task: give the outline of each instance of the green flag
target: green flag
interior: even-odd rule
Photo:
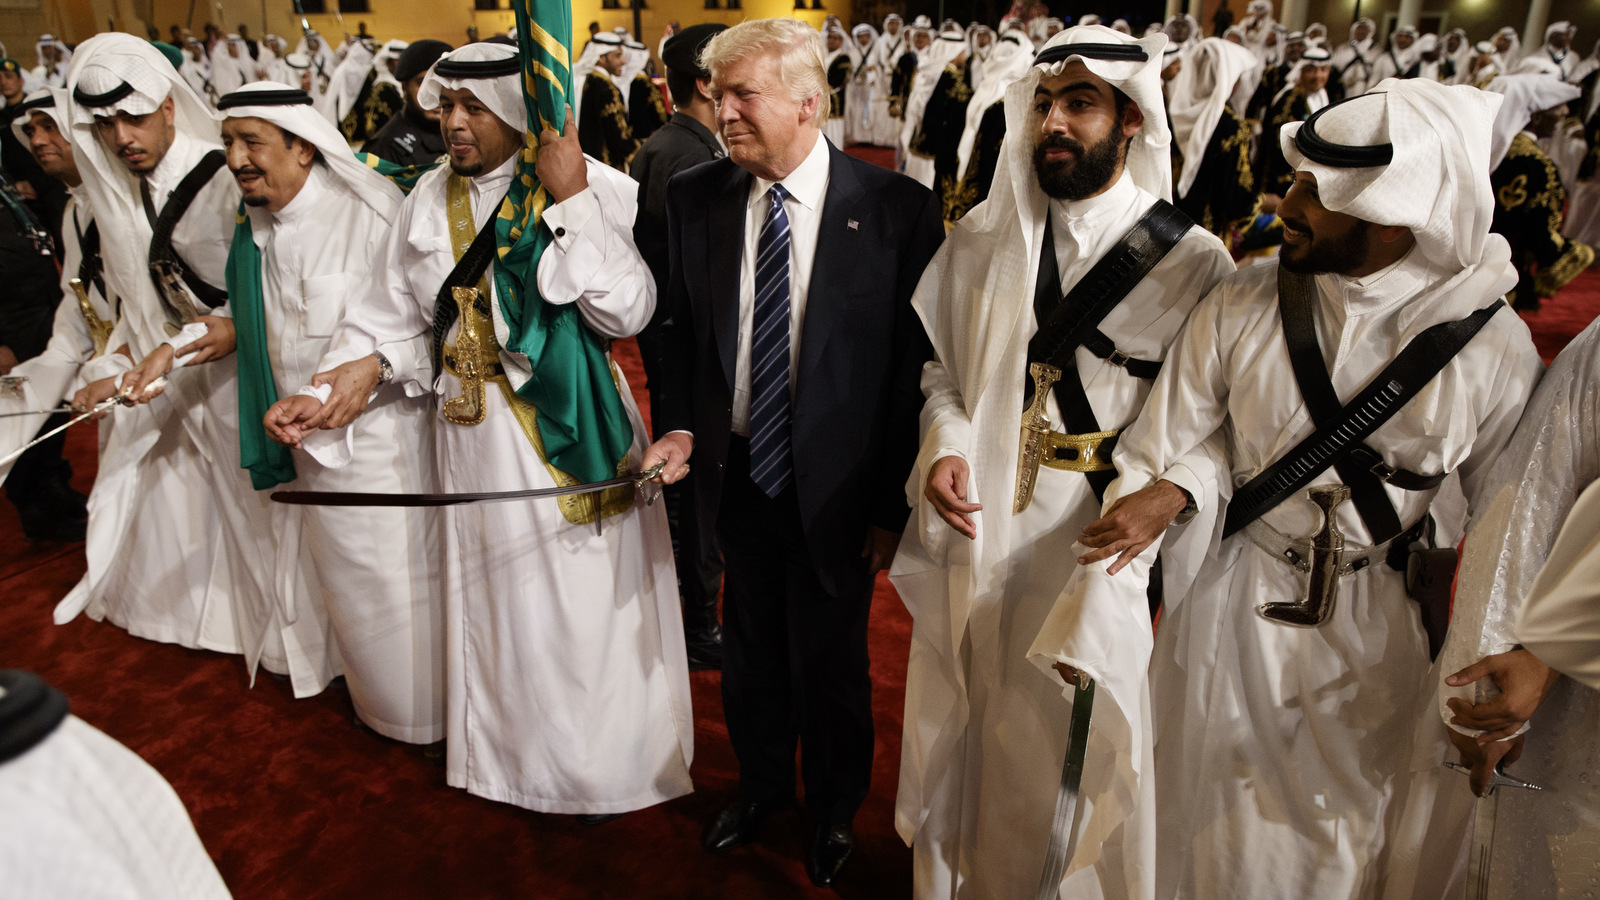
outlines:
[[[573,88],[570,47],[571,15],[569,0],[511,0],[516,19],[528,129],[511,186],[495,221],[497,249],[495,284],[509,336],[505,349],[526,355],[533,375],[516,393],[535,405],[548,463],[586,483],[614,477],[633,441],[633,431],[606,356],[606,342],[583,322],[576,304],[550,305],[538,294],[537,266],[552,237],[541,216],[552,201],[535,174],[540,131],[546,127],[562,132]]]

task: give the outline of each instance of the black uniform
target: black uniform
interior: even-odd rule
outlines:
[[[669,120],[669,113],[661,92],[651,76],[644,70],[635,75],[629,86],[628,113],[629,124],[635,140],[643,144]]]
[[[388,81],[378,81],[376,69],[369,71],[355,102],[340,124],[340,131],[348,142],[364,141],[374,135],[391,119],[401,112],[405,105],[403,95],[396,85]]]
[[[1258,157],[1256,176],[1261,193],[1271,193],[1280,196],[1286,195],[1293,182],[1294,171],[1285,158],[1279,142],[1279,132],[1284,124],[1297,121],[1305,121],[1311,114],[1305,93],[1298,87],[1293,87],[1271,106],[1268,117],[1264,120]]]
[[[934,183],[946,221],[953,221],[965,213],[960,202],[961,187],[957,182],[960,140],[965,128],[967,107],[973,92],[969,80],[970,58],[962,64],[949,63],[942,72],[926,104],[921,121],[908,149],[934,161]]]
[[[394,116],[362,146],[362,152],[373,154],[383,160],[404,166],[421,165],[433,162],[445,153],[445,144],[438,122],[428,120],[421,110],[408,103],[401,113]]]
[[[0,281],[7,287],[0,294],[0,346],[8,347],[19,362],[40,355],[48,344],[56,311],[62,299],[57,266],[52,254],[55,246],[8,179],[0,179]],[[64,433],[29,450],[16,461],[5,484],[6,497],[17,507],[27,539],[82,540],[85,524],[83,497],[68,488],[72,468],[62,457],[65,440]],[[64,425],[65,418],[57,415],[46,422],[41,431]],[[39,185],[60,183],[43,175]]]
[[[947,221],[957,221],[988,197],[1001,154],[1006,127],[1003,97],[991,104],[982,115],[970,155],[965,175],[956,189],[946,192],[942,200]]]
[[[653,317],[636,338],[646,373],[652,409],[659,409],[664,331],[670,327],[666,302],[669,268],[666,202],[668,183],[677,174],[725,155],[712,132],[691,116],[677,112],[643,144],[631,163],[630,174],[639,182],[638,207],[633,234],[639,251],[656,281],[658,302]],[[707,547],[698,529],[678,527],[683,522],[695,522],[692,493],[682,483],[667,486],[664,493],[671,526],[689,660],[692,668],[718,668],[721,639],[718,606],[723,570],[722,557],[713,537]],[[659,438],[663,432],[657,427],[654,437]]]

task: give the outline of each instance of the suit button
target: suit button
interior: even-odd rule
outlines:
[[[566,233],[565,229],[562,227],[558,227],[554,230],[554,234],[556,238],[564,237]]]

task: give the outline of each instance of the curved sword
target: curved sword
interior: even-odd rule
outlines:
[[[269,497],[274,502],[297,505],[383,507],[438,507],[490,502],[503,502],[591,493],[622,485],[641,487],[658,476],[666,465],[664,459],[639,472],[597,482],[566,486],[508,491],[446,493],[398,493],[299,491],[275,491]],[[653,503],[655,497],[647,497],[647,503]]]

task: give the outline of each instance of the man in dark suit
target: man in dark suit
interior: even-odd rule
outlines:
[[[662,55],[675,110],[670,120],[647,139],[631,163],[630,174],[639,182],[638,209],[633,231],[635,243],[653,273],[657,287],[658,304],[651,321],[637,337],[654,411],[660,409],[662,332],[668,312],[666,297],[669,272],[666,211],[668,181],[680,172],[725,155],[715,135],[716,109],[709,96],[710,74],[699,64],[699,53],[710,39],[728,26],[703,22],[672,35],[664,44]],[[683,526],[694,519],[692,511],[687,512],[683,496],[686,484],[666,488],[667,510],[673,537],[690,670],[721,669],[721,634],[718,611],[718,596],[722,575],[721,554],[714,546],[701,547],[697,528]]]
[[[807,873],[818,886],[832,885],[854,845],[851,821],[868,790],[873,748],[866,631],[874,574],[889,565],[909,512],[903,488],[917,452],[921,368],[932,352],[909,299],[944,234],[936,196],[908,178],[848,157],[820,136],[826,80],[816,32],[793,19],[743,22],[714,37],[704,52],[729,157],[681,173],[667,190],[670,326],[667,331],[658,440],[645,454],[645,464],[665,460],[664,482],[682,479],[693,451],[692,503],[702,535],[716,534],[725,558],[723,693],[729,735],[740,762],[739,796],[710,823],[702,842],[714,852],[748,842],[764,815],[793,798],[797,738],[807,805],[815,830],[807,857]]]

